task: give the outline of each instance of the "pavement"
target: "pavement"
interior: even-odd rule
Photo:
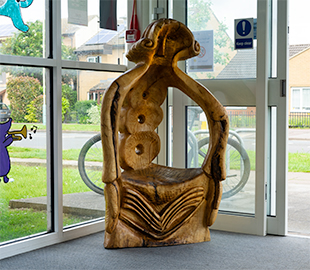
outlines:
[[[310,129],[289,129],[288,132],[288,139],[291,140],[310,140]]]
[[[305,235],[310,236],[310,199],[309,201],[310,195],[310,173],[295,173],[289,172],[288,175],[288,230],[290,234]]]
[[[91,191],[88,192],[77,193],[65,194],[63,196],[63,213],[80,216],[80,217],[99,218],[105,216],[105,201],[103,196]],[[43,211],[47,210],[47,197],[28,198],[16,200],[10,200],[9,205],[11,209],[18,208],[30,208],[39,211]]]

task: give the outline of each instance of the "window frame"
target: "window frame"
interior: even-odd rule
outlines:
[[[62,43],[61,30],[61,1],[45,0],[45,30],[46,58],[38,58],[22,56],[4,55],[0,55],[0,65],[39,67],[46,69],[47,107],[46,131],[47,143],[47,179],[48,219],[50,231],[6,242],[0,245],[0,259],[9,257],[47,246],[59,243],[104,230],[104,218],[78,224],[69,228],[63,228],[63,217],[62,166],[62,115],[61,100],[62,70],[66,69],[107,72],[126,72],[127,66],[123,65],[100,63],[80,62],[76,61],[62,60],[61,41]]]

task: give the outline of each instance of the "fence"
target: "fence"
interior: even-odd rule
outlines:
[[[228,113],[230,128],[255,128],[256,122],[256,114],[251,112],[241,112],[240,114],[240,111],[230,111],[226,112]]]
[[[301,128],[310,128],[310,113],[296,112],[291,112],[289,115],[289,127],[292,128],[296,127]]]

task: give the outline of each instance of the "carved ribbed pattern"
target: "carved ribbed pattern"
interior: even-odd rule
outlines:
[[[124,195],[123,204],[122,208],[132,210],[139,218],[140,222],[145,224],[139,224],[139,222],[134,221],[124,213],[120,216],[126,223],[142,231],[152,237],[158,239],[162,239],[175,231],[195,213],[198,209],[203,200],[204,191],[203,187],[196,187],[185,192],[168,205],[159,213],[155,209],[147,200],[144,196],[136,191],[130,189],[126,189],[126,193]]]

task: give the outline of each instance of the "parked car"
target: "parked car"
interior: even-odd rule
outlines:
[[[3,103],[0,103],[0,122],[4,122],[8,121],[9,117],[10,119],[11,112],[7,105]]]

